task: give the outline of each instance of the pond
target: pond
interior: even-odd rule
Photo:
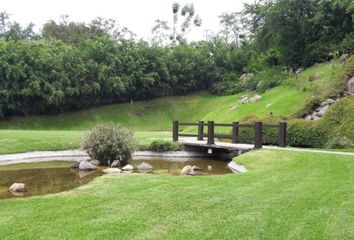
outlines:
[[[33,163],[17,164],[0,167],[0,199],[18,197],[23,197],[62,192],[78,187],[87,183],[94,179],[94,178],[103,174],[102,171],[105,167],[101,167],[95,171],[79,171],[76,169],[70,169],[69,166],[71,162],[65,161],[51,161],[49,162]],[[170,160],[154,159],[148,160],[133,160],[130,164],[134,166],[134,172],[137,172],[136,168],[141,162],[146,162],[153,166],[154,170],[149,174],[162,174],[179,175],[182,168],[187,165],[198,166],[203,170],[196,172],[196,175],[205,175],[224,174],[232,172],[227,167],[227,161],[223,161],[206,159],[189,159],[185,161],[178,160],[174,161]],[[15,182],[21,182],[26,184],[27,191],[23,193],[17,193],[15,194],[8,191],[8,188]]]

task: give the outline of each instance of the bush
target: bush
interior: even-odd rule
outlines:
[[[82,145],[82,149],[86,150],[86,151],[92,159],[97,159],[103,164],[108,164],[115,160],[120,160],[122,165],[127,164],[131,159],[132,153],[135,148],[135,141],[133,137],[133,133],[121,126],[110,123],[111,124],[100,124],[96,126],[83,138]]]
[[[319,120],[314,122],[301,119],[297,119],[289,122],[287,132],[287,139],[288,145],[299,147],[310,147],[321,148],[325,146],[332,135],[330,131],[326,128],[321,125],[322,121],[323,120]]]
[[[347,137],[339,136],[338,136],[331,139],[330,140],[326,145],[326,148],[331,149],[337,149],[352,148],[354,147],[354,143],[350,141]]]
[[[155,141],[151,142],[148,148],[151,151],[161,152],[170,151],[176,151],[180,149],[180,145],[177,143],[165,140],[153,140]]]

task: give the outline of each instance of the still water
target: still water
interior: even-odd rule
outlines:
[[[51,162],[17,164],[0,167],[0,199],[18,197],[22,197],[48,194],[52,193],[56,193],[72,189],[88,183],[96,177],[102,175],[103,168],[93,171],[79,171],[76,169],[70,169],[69,166],[72,162],[64,161],[53,161]],[[134,166],[134,172],[139,172],[135,169],[140,163],[145,162],[153,166],[154,168],[151,174],[162,174],[179,175],[182,168],[187,165],[197,166],[203,170],[197,171],[195,175],[210,175],[230,173],[226,166],[228,162],[224,161],[205,159],[192,159],[185,161],[176,161],[157,159],[155,160],[133,160],[130,164]],[[8,191],[8,188],[15,182],[25,183],[27,191],[24,193],[17,193],[15,194]]]

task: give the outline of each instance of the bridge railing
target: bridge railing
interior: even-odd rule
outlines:
[[[241,124],[238,122],[234,122],[230,124],[222,123],[214,123],[214,121],[208,121],[206,124],[203,120],[196,123],[185,123],[177,121],[173,121],[173,141],[178,141],[179,137],[196,137],[198,141],[202,141],[207,137],[207,144],[210,145],[215,144],[215,138],[220,139],[230,139],[234,143],[239,143],[243,141],[250,141],[254,142],[254,147],[258,149],[263,147],[263,140],[268,137],[263,136],[263,129],[268,128],[273,128],[278,129],[278,143],[279,147],[286,147],[286,132],[287,126],[286,122],[281,122],[278,124],[263,124],[263,122],[256,122],[253,124]],[[194,126],[198,127],[198,133],[196,134],[179,133],[180,126]],[[254,136],[239,136],[240,128],[249,128],[254,129]],[[231,134],[215,134],[215,127],[231,127]],[[207,131],[203,131],[205,126],[207,127]]]

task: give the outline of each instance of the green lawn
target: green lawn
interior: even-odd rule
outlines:
[[[310,94],[290,87],[277,87],[265,93],[259,102],[252,104],[243,105],[235,111],[231,108],[239,103],[239,97],[245,94],[218,97],[205,92],[201,92],[186,96],[172,97],[165,97],[149,101],[136,102],[132,104],[128,103],[118,104],[69,113],[65,113],[54,116],[38,116],[16,117],[6,121],[0,121],[0,129],[17,129],[40,130],[86,130],[98,123],[107,122],[114,122],[125,126],[135,131],[171,130],[172,120],[178,120],[185,121],[214,120],[220,122],[229,122],[239,120],[247,115],[252,114],[259,116],[265,116],[271,113],[277,115],[288,116],[300,109],[304,106],[306,97]],[[249,93],[248,96],[254,95]]]
[[[0,200],[0,239],[282,239],[354,239],[354,158],[349,156],[309,153],[304,153],[263,150],[249,152],[239,157],[238,161],[246,165],[250,171],[244,174],[231,174],[218,176],[196,177],[177,177],[165,175],[124,175],[100,177],[87,185],[71,191],[57,194],[20,199]]]
[[[13,153],[33,151],[50,150],[57,150],[76,149],[80,147],[81,138],[85,133],[85,131],[56,131],[34,130],[0,130],[0,154]],[[135,136],[139,144],[145,145],[152,141],[155,138],[171,138],[171,133],[167,132],[144,132],[135,132]]]

